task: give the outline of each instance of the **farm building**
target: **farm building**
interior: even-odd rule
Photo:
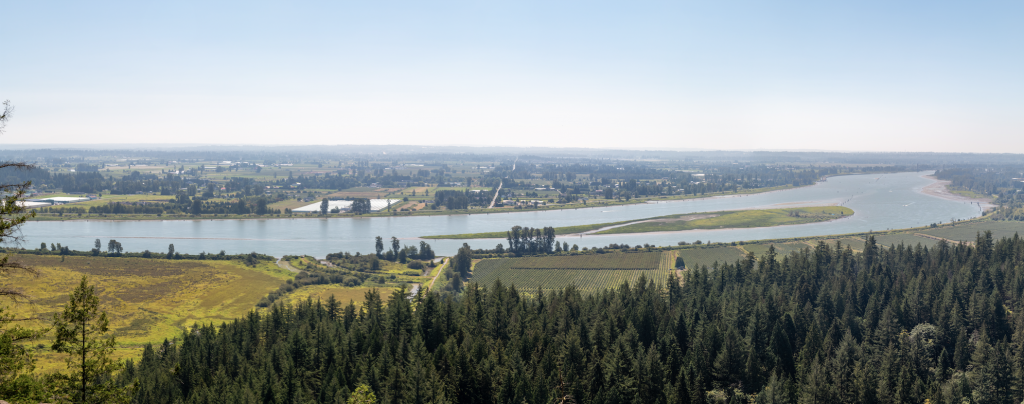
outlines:
[[[402,200],[398,199],[370,199],[371,211],[379,211],[387,208],[389,204],[389,200],[392,206],[396,205]],[[352,201],[348,200],[330,200],[328,203],[328,211],[331,211],[337,208],[341,211],[347,211],[351,209]],[[309,213],[319,213],[320,211],[321,202],[317,202],[300,208],[293,209],[292,212],[300,213],[304,212]]]

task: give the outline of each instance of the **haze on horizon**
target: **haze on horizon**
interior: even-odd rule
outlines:
[[[60,3],[5,1],[0,33],[6,39],[0,66],[0,99],[10,99],[16,108],[4,144],[387,144],[620,148],[981,152],[1024,152],[1024,103],[1023,2],[887,2],[648,2],[320,2],[299,4],[266,2]]]

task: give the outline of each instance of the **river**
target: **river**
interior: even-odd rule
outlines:
[[[844,219],[810,224],[746,229],[694,230],[675,232],[560,237],[559,241],[586,247],[604,246],[611,243],[674,245],[679,241],[702,241],[726,242],[850,233],[923,226],[934,223],[980,216],[983,210],[978,205],[922,194],[920,190],[935,181],[924,177],[931,172],[837,176],[807,187],[758,194],[608,207],[466,215],[409,217],[255,219],[249,220],[86,221],[30,222],[22,227],[24,248],[37,248],[40,243],[60,243],[75,250],[90,250],[96,237],[106,246],[107,240],[116,239],[129,251],[165,252],[173,242],[176,251],[186,253],[212,252],[243,253],[254,251],[276,256],[305,254],[320,257],[333,252],[373,252],[375,235],[384,237],[389,248],[392,235],[406,244],[418,244],[420,236],[501,231],[516,225],[533,227],[578,225],[640,219],[662,215],[739,209],[793,207],[841,204],[854,210],[855,214]],[[476,248],[492,248],[503,239],[479,240],[427,240],[439,255],[451,255],[465,242]]]

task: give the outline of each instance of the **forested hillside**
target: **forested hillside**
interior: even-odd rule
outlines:
[[[879,247],[869,238],[862,254],[824,244],[775,260],[773,249],[758,260],[752,254],[735,263],[688,272],[681,283],[675,278],[652,280],[586,295],[570,288],[555,294],[538,294],[506,285],[470,286],[458,296],[427,293],[410,302],[398,291],[386,302],[373,292],[362,307],[329,302],[306,302],[295,307],[275,306],[265,315],[252,314],[227,325],[196,327],[180,340],[146,348],[143,357],[120,374],[122,382],[139,381],[136,402],[345,402],[358,385],[369,385],[380,403],[486,403],[745,402],[755,394],[757,402],[959,402],[967,398],[982,403],[1020,402],[1024,393],[1024,319],[1020,306],[1024,288],[1024,241],[1018,237],[993,241],[990,235],[980,235],[974,245],[953,245],[941,242],[934,247]]]

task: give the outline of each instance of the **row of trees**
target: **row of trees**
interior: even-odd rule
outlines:
[[[508,251],[520,255],[546,254],[554,252],[556,243],[555,240],[556,236],[554,227],[535,228],[525,227],[515,225],[507,233]]]
[[[407,263],[407,259],[424,260],[433,260],[436,256],[429,244],[424,241],[420,241],[418,250],[416,246],[402,246],[397,237],[391,237],[390,244],[390,249],[385,251],[384,239],[378,235],[375,239],[375,251],[378,258],[394,262]]]

